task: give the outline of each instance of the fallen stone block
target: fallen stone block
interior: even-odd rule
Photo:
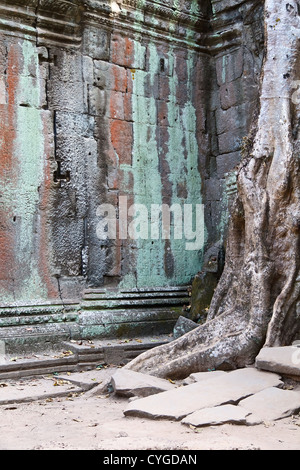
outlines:
[[[37,378],[39,379],[30,379],[23,381],[14,383],[10,382],[0,384],[0,405],[18,403],[22,403],[68,396],[76,395],[82,393],[82,389],[67,381],[61,380],[57,378],[47,379]]]
[[[175,385],[167,380],[163,379],[153,376],[137,372],[127,369],[118,369],[114,374],[111,379],[111,384],[115,393],[122,396],[127,397],[134,397],[132,396],[144,397],[173,389]]]
[[[229,405],[223,405],[210,408],[206,408],[198,410],[191,414],[185,417],[181,422],[184,424],[191,425],[197,427],[215,425],[223,424],[227,423],[238,424],[246,424],[246,418],[250,413],[250,412],[242,408],[235,405],[227,404]]]
[[[198,327],[200,325],[189,319],[183,316],[180,316],[177,321],[174,327],[173,331],[173,335],[175,339],[179,338],[180,337],[186,333]]]
[[[270,387],[240,401],[238,406],[254,415],[249,417],[250,423],[253,419],[253,417],[258,418],[263,421],[272,421],[284,418],[296,413],[300,410],[300,392],[298,391],[286,390],[273,387]]]
[[[258,369],[266,370],[282,374],[296,376],[300,377],[300,347],[295,345],[294,346],[274,347],[266,347],[262,348],[256,358],[255,365]]]
[[[186,416],[200,409],[213,407],[224,404],[233,404],[248,396],[270,387],[282,384],[280,377],[276,374],[260,371],[254,368],[245,368],[229,372],[218,377],[197,382],[193,384],[180,387],[159,394],[136,400],[130,403],[124,411],[125,416],[134,416],[147,417],[153,419],[163,419],[181,420]]]

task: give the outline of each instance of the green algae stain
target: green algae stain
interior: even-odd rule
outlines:
[[[150,213],[152,204],[161,204],[162,200],[161,195],[161,180],[159,170],[159,160],[156,136],[157,126],[157,116],[156,101],[154,97],[145,96],[145,81],[148,77],[150,82],[148,86],[153,87],[159,64],[159,59],[156,48],[153,44],[149,44],[149,51],[150,57],[149,59],[150,69],[148,73],[143,70],[136,70],[133,85],[133,103],[132,101],[134,137],[133,147],[132,168],[121,164],[121,168],[124,172],[131,171],[134,177],[134,203],[137,207],[140,205],[147,210],[148,215],[147,226],[147,233],[145,238],[136,231],[136,279],[130,272],[125,276],[122,282],[122,286],[131,287],[154,286],[158,286],[166,282],[163,271],[156,267],[163,265],[163,253],[158,240],[151,240],[150,231]],[[137,46],[135,50],[136,60],[139,61],[138,54],[141,49]]]
[[[168,131],[169,141],[163,143],[167,148],[167,153],[164,157],[170,169],[167,174],[161,172],[162,150],[158,139],[159,129],[157,118],[157,105],[156,98],[149,93],[149,89],[154,89],[160,65],[160,58],[155,44],[148,43],[149,71],[136,70],[133,85],[133,121],[134,137],[132,166],[121,165],[122,172],[132,172],[134,184],[134,203],[147,208],[148,212],[148,236],[136,238],[136,274],[130,273],[124,276],[121,287],[168,286],[184,284],[188,283],[201,267],[201,261],[202,251],[187,249],[187,242],[184,231],[184,205],[188,204],[195,210],[196,204],[201,205],[201,180],[198,170],[198,146],[196,136],[197,129],[196,122],[196,112],[191,100],[192,86],[188,85],[188,99],[184,106],[178,106],[176,95],[180,83],[175,72],[168,77],[170,93],[166,98],[168,111],[168,118],[169,126]],[[159,227],[159,236],[155,238],[151,235],[151,217],[154,204],[161,207],[165,195],[169,199],[170,195],[166,194],[163,179],[167,179],[167,186],[172,188],[172,194],[169,209],[177,207],[181,209],[181,217],[182,237],[175,238],[175,221],[171,224],[169,240],[163,239],[161,221]],[[193,71],[193,53],[189,53],[188,62],[188,84],[191,80]],[[171,256],[174,266],[171,274],[166,272],[166,257]],[[168,62],[172,70],[174,58],[172,48],[169,53]],[[178,195],[176,189],[181,186],[185,189],[185,196]],[[202,218],[200,230],[205,230]]]
[[[25,40],[22,45],[23,63],[23,69],[19,81],[17,97],[18,102],[17,111],[15,154],[18,159],[18,174],[16,190],[16,215],[19,221],[16,252],[19,265],[19,287],[18,297],[28,300],[46,297],[46,292],[38,272],[38,228],[39,222],[38,218],[39,188],[43,179],[43,163],[44,151],[43,128],[41,112],[38,108],[40,98],[38,57],[34,45],[29,41]]]
[[[191,205],[192,209],[193,232],[197,229],[201,232],[197,235],[199,242],[199,248],[194,250],[187,249],[187,240],[184,236],[181,240],[171,240],[171,248],[172,252],[177,254],[174,258],[175,264],[174,268],[175,278],[178,284],[189,282],[192,277],[201,269],[201,261],[203,244],[205,239],[205,229],[203,215],[200,208],[202,206],[201,187],[202,186],[201,179],[198,169],[198,157],[197,128],[196,111],[192,102],[192,94],[193,52],[189,51],[187,62],[187,99],[184,105],[179,105],[176,96],[176,91],[180,85],[176,71],[169,79],[170,94],[168,105],[168,117],[170,125],[169,132],[168,152],[166,156],[170,170],[169,178],[172,183],[173,193],[172,204],[180,204],[182,208],[186,205]],[[175,189],[179,187],[185,188],[185,193],[183,198]],[[198,225],[195,224],[197,218],[196,205],[199,205],[199,211]],[[187,220],[183,219],[184,225],[189,224]]]

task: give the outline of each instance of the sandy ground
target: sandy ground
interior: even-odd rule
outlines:
[[[160,421],[124,416],[123,411],[129,401],[125,398],[117,397],[113,394],[104,394],[96,396],[89,392],[64,397],[48,398],[26,403],[1,404],[0,409],[0,450],[155,450],[224,450],[300,450],[300,414],[274,422],[251,426],[226,424],[195,429],[174,421],[160,420]],[[114,370],[107,369],[99,372],[98,378],[105,380]],[[27,387],[33,387],[29,381]]]

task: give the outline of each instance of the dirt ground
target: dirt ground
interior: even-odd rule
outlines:
[[[226,424],[199,428],[193,428],[174,421],[142,419],[124,416],[123,411],[129,399],[117,397],[113,394],[94,395],[89,392],[60,397],[42,398],[32,402],[3,404],[0,407],[0,450],[148,450],[168,450],[173,451],[188,450],[300,450],[300,415],[294,416],[273,422],[252,426]],[[108,368],[99,372],[97,379],[105,380],[114,372]],[[27,387],[32,387],[29,380]]]

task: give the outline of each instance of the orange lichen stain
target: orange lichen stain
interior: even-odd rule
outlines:
[[[12,191],[14,179],[16,178],[17,172],[14,166],[14,144],[16,136],[16,121],[15,117],[16,97],[16,93],[18,85],[18,79],[19,61],[18,46],[14,44],[8,49],[7,60],[6,84],[7,104],[1,104],[0,115],[1,138],[0,141],[0,182],[6,200],[0,199],[0,273],[0,279],[12,279],[14,268],[14,237],[16,218],[14,214],[12,205],[14,197]],[[7,203],[9,198],[10,204]]]
[[[127,58],[127,64],[126,64],[129,68],[134,62],[134,41],[130,39],[127,37],[125,37],[125,58]]]
[[[110,125],[111,141],[114,148],[118,156],[119,160],[119,164],[127,164],[131,165],[132,159],[133,132],[132,123],[127,121],[119,120],[112,120]]]

